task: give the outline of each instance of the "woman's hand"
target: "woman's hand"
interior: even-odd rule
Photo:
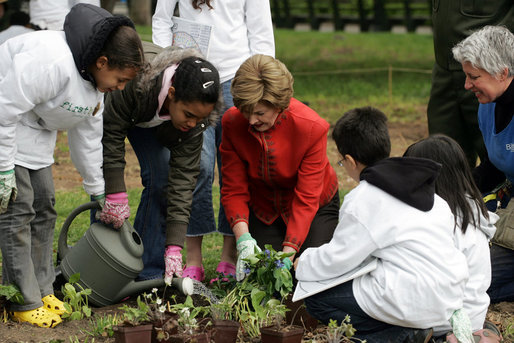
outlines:
[[[256,240],[252,238],[252,236],[247,232],[239,237],[237,240],[236,246],[238,253],[238,257],[236,265],[236,277],[237,281],[241,281],[246,277],[245,268],[245,263],[244,259],[253,254],[257,251],[261,251],[257,244]]]
[[[284,265],[287,270],[291,269],[294,259],[296,252],[297,251],[293,248],[288,246],[284,246],[282,250],[282,252],[287,253],[294,253],[291,256],[284,258],[283,263],[284,261]]]

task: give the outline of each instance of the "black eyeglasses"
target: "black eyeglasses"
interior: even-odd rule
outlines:
[[[337,163],[340,167],[344,167],[343,162],[343,160],[339,160]]]

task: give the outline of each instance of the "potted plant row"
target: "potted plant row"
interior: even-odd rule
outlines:
[[[222,298],[219,305],[210,305],[220,307],[220,312],[224,312],[232,319],[240,323],[242,332],[246,335],[249,340],[254,340],[260,337],[263,342],[267,342],[270,331],[272,336],[276,336],[287,342],[301,342],[304,332],[303,327],[297,327],[285,324],[284,318],[288,309],[283,303],[283,299],[290,294],[292,287],[292,277],[290,271],[284,267],[283,260],[292,254],[274,251],[270,245],[266,245],[264,251],[257,251],[246,259],[246,276],[243,281],[230,284],[226,292],[217,290],[218,295]],[[289,337],[295,331],[296,341]],[[272,332],[280,332],[276,335]],[[216,311],[211,310],[211,314]]]
[[[150,318],[148,314],[149,308],[147,304],[138,295],[137,302],[137,307],[132,307],[125,304],[120,308],[123,312],[123,324],[113,327],[115,342],[118,343],[150,343],[153,325],[149,323]]]
[[[264,251],[256,251],[244,261],[247,263],[246,276],[242,282],[229,281],[224,283],[228,288],[222,294],[218,294],[219,301],[211,301],[210,306],[195,306],[191,297],[187,296],[184,302],[165,306],[156,294],[156,289],[149,295],[144,295],[144,301],[137,297],[137,308],[124,307],[126,328],[129,324],[139,324],[150,321],[154,323],[154,342],[166,343],[199,342],[221,342],[225,343],[236,342],[241,326],[241,333],[253,340],[260,337],[263,342],[281,342],[294,343],[302,340],[304,328],[285,324],[285,313],[289,310],[283,302],[292,290],[292,277],[290,271],[284,267],[283,261],[292,254],[274,251],[270,245],[266,245]],[[280,338],[280,341],[270,341],[268,337]],[[141,335],[136,342],[145,342]],[[146,326],[151,333],[152,324]],[[121,325],[116,331],[121,334]],[[124,340],[117,340],[117,342],[131,342]],[[171,318],[168,313],[176,314]]]

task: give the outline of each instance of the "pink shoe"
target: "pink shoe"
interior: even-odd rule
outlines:
[[[205,275],[203,266],[197,267],[199,266],[185,266],[187,267],[183,270],[182,277],[188,277],[194,280],[198,281],[203,282],[205,278]]]
[[[217,273],[222,274],[225,276],[230,276],[235,277],[236,273],[236,270],[235,265],[228,262],[220,262],[217,267],[216,270]],[[211,279],[210,282],[211,284],[219,280],[218,276],[217,278]],[[225,282],[229,281],[228,278],[224,278],[221,280]]]

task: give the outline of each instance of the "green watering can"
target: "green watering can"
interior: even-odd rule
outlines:
[[[100,209],[98,202],[89,202],[78,207],[72,211],[63,224],[58,241],[58,255],[61,260],[60,269],[67,282],[72,274],[80,273],[80,279],[78,283],[84,288],[90,288],[92,292],[88,299],[95,306],[107,306],[118,302],[128,296],[151,288],[164,286],[163,278],[140,281],[135,281],[135,279],[143,269],[142,255],[144,250],[142,240],[127,219],[119,230],[113,229],[100,222],[93,223],[82,237],[72,248],[67,245],[67,238],[69,226],[78,214],[91,209]],[[173,283],[181,292],[187,295],[193,293],[193,284],[190,278],[174,278]]]

